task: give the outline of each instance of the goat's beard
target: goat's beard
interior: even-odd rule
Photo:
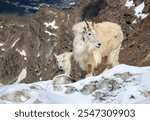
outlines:
[[[94,50],[95,49],[97,48],[93,45],[89,43],[88,42],[87,48],[88,52],[90,52]]]

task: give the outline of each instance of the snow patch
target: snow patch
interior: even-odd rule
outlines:
[[[16,84],[20,83],[22,80],[26,78],[27,72],[27,68],[26,68],[22,69],[22,70],[19,75],[17,81],[14,83]]]
[[[4,43],[0,43],[0,47],[4,45]]]
[[[18,25],[23,28],[25,25],[21,24],[23,25]]]
[[[70,19],[70,15],[68,13],[68,21]]]
[[[70,4],[71,6],[77,4],[75,2],[71,2]]]
[[[45,33],[46,33],[50,36],[57,36],[57,35],[46,30]]]
[[[58,13],[51,11],[48,12],[55,15]]]
[[[50,37],[47,41],[49,42],[50,41]]]
[[[128,7],[128,9],[134,6],[135,6],[134,1],[132,0],[127,0],[125,4],[126,7]]]
[[[70,84],[63,84],[59,86],[61,86],[61,90],[54,90],[54,86],[52,82],[54,81],[50,80],[46,81],[41,81],[30,84],[17,84],[17,83],[13,85],[1,85],[0,88],[0,103],[25,103],[23,104],[31,103],[35,103],[37,100],[39,103],[50,104],[94,104],[92,103],[101,104],[126,104],[141,103],[139,104],[149,103],[150,105],[150,85],[149,80],[150,70],[150,66],[144,67],[138,67],[121,64],[97,76],[89,77]],[[95,84],[96,84],[95,87],[96,86],[100,87],[92,91],[92,94],[85,94],[82,92],[83,88],[86,89],[90,89],[85,87],[85,86]],[[115,89],[111,90],[106,90],[108,89],[104,86],[108,87],[109,82],[117,82],[115,81],[119,81],[119,87]],[[26,69],[25,67],[19,75],[18,79],[18,83],[24,78],[26,77]],[[65,93],[68,88],[66,87],[73,87],[70,89],[74,89],[76,90],[72,93]],[[17,100],[16,99],[16,94],[17,96]],[[42,79],[40,76],[40,80]],[[18,92],[20,92],[19,94],[18,96]],[[100,94],[103,93],[103,95]],[[105,97],[100,97],[103,96]]]
[[[1,30],[3,27],[4,26],[0,26]]]
[[[42,81],[42,77],[41,76],[39,80]]]
[[[136,24],[137,23],[137,19],[135,19],[132,23],[132,24]]]
[[[26,52],[23,50],[16,49],[16,51],[20,53],[20,55],[25,56],[26,56]]]
[[[21,50],[17,49],[16,50],[20,55],[24,56],[24,60],[27,60],[26,54],[25,50]]]
[[[135,10],[135,17],[136,15],[138,19],[141,18],[142,19],[146,18],[149,14],[150,13],[144,14],[143,11],[144,7],[145,9],[145,4],[143,1],[142,3],[135,7],[134,12]],[[133,0],[127,0],[125,4],[125,6],[129,9],[134,6],[135,6],[135,4]],[[137,23],[137,19],[135,19],[132,23],[132,24],[136,24]]]
[[[51,29],[57,29],[59,27],[55,25],[56,23],[54,19],[52,22],[44,22],[44,24],[46,27],[47,28],[50,26]]]
[[[1,48],[2,51],[5,51],[5,48]]]
[[[40,57],[40,53],[38,53],[37,57]]]
[[[13,48],[20,39],[19,37],[12,45],[11,48]]]
[[[142,19],[146,18],[149,14],[149,13],[146,14],[142,13],[143,10],[145,6],[144,2],[143,2],[135,8],[135,14],[139,19],[141,16],[141,20]]]

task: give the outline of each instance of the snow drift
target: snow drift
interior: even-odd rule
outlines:
[[[137,67],[121,64],[111,69],[106,72],[99,75],[100,76],[91,77],[72,83],[65,84],[61,83],[62,79],[60,79],[60,84],[58,85],[53,85],[53,80],[43,81],[38,82],[30,84],[23,84],[4,85],[0,85],[0,103],[5,104],[12,104],[16,103],[33,104],[37,103],[48,104],[96,104],[121,104],[146,103],[150,103],[150,66],[144,67]]]

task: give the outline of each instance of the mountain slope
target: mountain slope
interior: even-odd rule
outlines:
[[[31,84],[21,84],[5,85],[1,85],[0,88],[0,103],[26,103],[30,104],[34,103],[59,104],[87,104],[96,103],[103,104],[101,103],[108,104],[116,103],[119,104],[146,103],[150,103],[150,82],[149,84],[150,67],[137,67],[125,65],[122,64],[115,67],[98,76],[94,77],[90,77],[76,82],[75,83],[63,84],[63,79],[67,79],[62,77],[58,80],[60,84],[56,85],[55,86],[53,82],[57,80],[51,80],[33,83]]]

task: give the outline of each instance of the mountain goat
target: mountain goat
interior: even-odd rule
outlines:
[[[107,57],[107,64],[112,66],[112,67],[118,64],[119,64],[118,59],[119,59],[119,55],[121,44],[124,38],[123,37],[123,33],[120,26],[119,25],[115,23],[109,22],[96,23],[83,21],[74,25],[72,29],[73,31],[74,36],[73,45],[73,56],[76,62],[79,63],[80,68],[88,73],[87,74],[86,76],[90,76],[93,75],[94,71],[94,70],[101,62],[102,57],[108,56]]]
[[[65,75],[66,73],[66,76],[70,77],[73,81],[78,80],[82,78],[84,78],[84,77],[86,73],[87,72],[82,71],[81,68],[80,68],[78,63],[76,63],[72,55],[74,53],[70,52],[64,52],[64,53],[57,55],[54,53],[55,58],[56,58],[58,68],[64,72]]]
[[[59,55],[56,55],[54,52],[55,59],[56,57],[57,64],[59,68],[60,69],[64,71],[66,75],[70,76],[68,75],[70,75],[71,67],[71,60],[72,52],[67,52],[63,53]]]

